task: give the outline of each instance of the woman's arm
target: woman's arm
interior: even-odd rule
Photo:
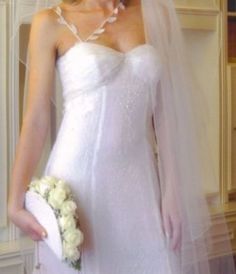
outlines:
[[[29,71],[28,94],[26,110],[23,120],[20,136],[17,146],[15,158],[11,178],[8,202],[8,214],[11,220],[23,230],[27,231],[35,240],[37,237],[37,233],[41,235],[43,230],[32,216],[24,210],[24,194],[31,179],[42,152],[43,147],[45,143],[50,123],[50,98],[54,88],[55,58],[55,30],[54,21],[50,10],[44,10],[34,15],[31,27],[29,45]]]

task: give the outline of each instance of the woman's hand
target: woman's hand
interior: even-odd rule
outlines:
[[[163,228],[164,232],[167,238],[168,239],[172,249],[175,250],[179,249],[181,245],[182,225],[182,224],[180,216],[178,209],[178,204],[175,196],[173,192],[174,191],[167,191],[162,199],[162,208]]]
[[[8,215],[11,221],[29,236],[32,240],[36,241],[43,240],[47,235],[46,230],[41,226],[33,215],[28,211],[23,208],[21,209],[11,209],[8,211]]]

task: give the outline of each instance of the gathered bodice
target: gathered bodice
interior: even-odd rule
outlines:
[[[110,85],[112,90],[112,85],[122,85],[122,81],[127,85],[136,85],[140,83],[146,85],[155,84],[158,80],[161,70],[161,64],[154,47],[149,44],[142,44],[132,49],[126,53],[121,52],[103,45],[86,42],[77,42],[65,53],[57,59],[57,66],[62,84],[64,101],[65,105],[71,99],[85,92],[91,92],[104,85]]]

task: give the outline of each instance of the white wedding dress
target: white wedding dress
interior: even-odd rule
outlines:
[[[65,263],[59,261],[43,241],[39,241],[39,255],[42,266],[41,274],[179,274],[179,255],[169,248],[162,229],[162,222],[160,204],[161,197],[156,160],[153,147],[152,109],[151,102],[151,89],[157,85],[161,72],[161,61],[151,44],[142,44],[125,53],[120,52],[111,48],[91,42],[78,42],[63,55],[58,58],[56,64],[59,73],[63,91],[64,108],[63,117],[56,140],[44,171],[44,175],[52,175],[65,179],[70,184],[79,209],[79,214],[81,229],[84,234],[84,241],[81,252],[82,256],[81,271],[76,271]]]

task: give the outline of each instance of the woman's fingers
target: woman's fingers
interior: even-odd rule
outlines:
[[[31,226],[34,232],[38,237],[40,239],[42,239],[46,237],[47,235],[46,230],[35,220],[33,220],[31,224]]]
[[[171,248],[174,250],[178,250],[176,249],[180,248],[181,241],[182,229],[181,223],[179,219],[177,218],[173,218],[171,221],[173,229],[173,232],[171,242]]]
[[[39,241],[42,240],[41,236],[38,236],[40,235],[33,230],[31,230],[27,232],[27,234],[31,239],[35,241]]]
[[[174,196],[172,192],[169,192],[163,197],[162,202],[162,212],[164,232],[167,238],[167,244],[170,249],[176,250],[176,249],[181,247],[182,235],[182,221],[179,214],[178,208],[178,203]]]
[[[170,219],[168,214],[164,214],[163,222],[164,224],[164,232],[167,239],[168,241],[172,236],[172,228]]]
[[[22,210],[15,211],[15,213],[11,215],[11,218],[10,218],[14,224],[15,224],[22,230],[33,240],[41,240],[45,237],[47,236],[46,230],[40,225],[36,219],[31,213],[24,209],[20,209]]]

